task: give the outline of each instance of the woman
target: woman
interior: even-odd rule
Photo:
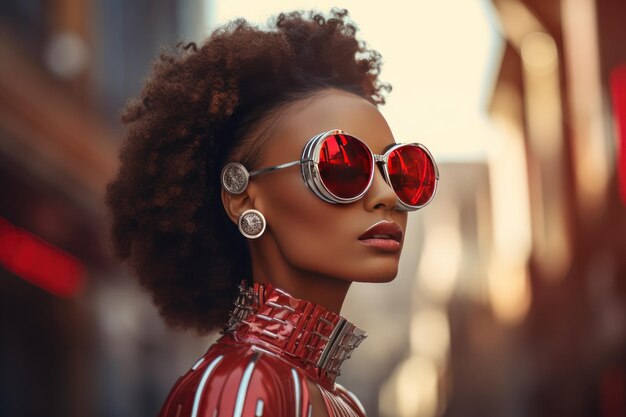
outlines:
[[[140,100],[128,105],[122,120],[130,126],[118,177],[109,185],[107,201],[113,215],[113,237],[118,256],[127,260],[169,324],[208,331],[225,324],[221,339],[175,384],[159,416],[365,416],[365,412],[356,397],[334,381],[343,363],[366,334],[338,314],[351,282],[387,282],[396,277],[408,211],[422,207],[434,196],[438,171],[429,153],[420,145],[396,146],[390,128],[375,106],[384,102],[381,92],[390,88],[378,82],[380,56],[355,39],[356,28],[346,20],[347,11],[334,11],[328,19],[319,14],[280,14],[269,29],[260,30],[240,19],[215,31],[200,48],[190,43],[181,54],[163,55],[145,86]]]

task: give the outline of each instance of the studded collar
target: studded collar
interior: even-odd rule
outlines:
[[[311,379],[331,387],[340,371],[343,362],[350,357],[352,352],[366,336],[365,332],[339,315],[317,304],[304,300],[294,298],[284,291],[269,284],[256,284],[249,286],[244,281],[240,286],[240,293],[235,302],[235,307],[225,328],[222,333],[227,337],[231,337],[237,341],[250,343],[256,346],[299,366]]]

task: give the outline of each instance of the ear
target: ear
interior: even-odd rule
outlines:
[[[233,222],[237,225],[240,214],[247,209],[251,208],[252,204],[251,199],[247,191],[247,190],[239,194],[231,194],[227,192],[224,188],[221,188],[221,199],[225,210],[228,216]]]

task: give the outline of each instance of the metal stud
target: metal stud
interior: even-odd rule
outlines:
[[[222,169],[221,176],[221,182],[224,189],[231,194],[241,194],[247,187],[249,178],[249,174],[246,168],[242,165],[238,163],[229,163]]]
[[[265,219],[263,215],[260,211],[254,209],[250,209],[243,212],[239,217],[238,222],[238,226],[241,234],[250,239],[255,239],[260,237],[264,233],[266,225]]]

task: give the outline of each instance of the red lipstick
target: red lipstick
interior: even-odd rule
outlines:
[[[359,237],[359,241],[366,245],[388,252],[395,252],[400,250],[403,232],[399,225],[395,222],[383,220],[375,224],[369,228]]]

